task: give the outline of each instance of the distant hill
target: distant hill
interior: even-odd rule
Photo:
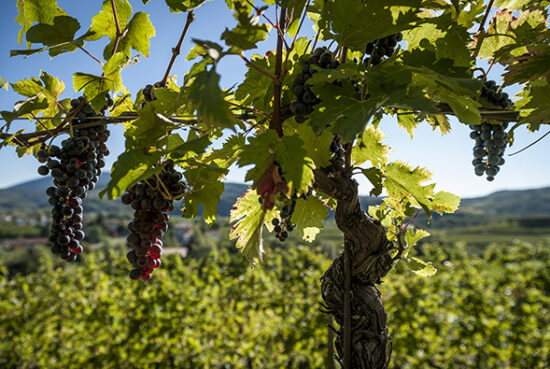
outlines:
[[[550,216],[550,187],[537,189],[506,191],[499,191],[483,197],[462,199],[461,206],[456,214],[439,218],[432,220],[432,225],[444,224],[449,226],[456,222],[473,224],[481,219],[492,218],[538,216]],[[4,213],[16,210],[34,211],[39,210],[46,210],[51,207],[47,202],[47,198],[44,192],[51,184],[51,177],[29,181],[0,191],[0,212]],[[93,190],[85,201],[86,211],[93,212],[129,212],[129,210],[118,201],[101,200],[98,196],[98,190]],[[244,184],[234,183],[225,183],[225,190],[218,207],[218,216],[227,216],[237,198],[245,192],[248,186]],[[364,210],[370,205],[375,205],[381,202],[381,198],[363,196],[361,200]],[[97,188],[104,188],[109,180],[109,175],[105,172],[100,178]],[[418,220],[422,223],[424,218],[420,216]]]

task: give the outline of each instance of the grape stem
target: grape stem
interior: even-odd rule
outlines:
[[[116,29],[116,37],[113,49],[112,55],[114,55],[117,51],[120,41],[122,37],[122,34],[118,18],[115,2],[114,0],[111,0],[111,4],[115,23]]]
[[[284,39],[280,32],[278,35],[277,42],[275,69],[274,94],[273,113],[273,118],[270,123],[270,129],[274,129],[277,133],[279,137],[283,136],[282,124],[283,120],[281,108],[281,97],[282,91],[281,87],[282,81],[282,63],[283,43]],[[282,7],[280,11],[280,18],[278,23],[278,27],[281,32],[285,27],[286,11],[286,7]]]
[[[191,24],[195,18],[193,12],[189,10],[186,22],[179,40],[176,46],[172,50],[172,56],[166,71],[160,85],[164,86],[168,80],[170,72],[176,59],[180,53],[182,44],[189,28]]]

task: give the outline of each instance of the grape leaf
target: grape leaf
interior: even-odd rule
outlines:
[[[359,166],[368,160],[372,163],[373,166],[379,167],[382,165],[387,163],[390,150],[388,146],[381,143],[385,138],[382,131],[372,125],[368,125],[362,134],[357,140],[352,149],[351,158],[353,165]]]
[[[196,75],[189,88],[188,95],[189,100],[196,106],[197,113],[200,119],[208,126],[218,128],[232,128],[235,123],[229,109],[229,104],[225,101],[221,90],[219,86],[219,81],[220,77],[216,72],[214,68],[209,71],[204,71],[200,72]]]
[[[363,169],[361,170],[362,172],[367,178],[373,186],[373,189],[368,193],[372,196],[379,196],[382,192],[383,187],[382,184],[382,173],[380,169],[372,167],[372,168],[367,169]]]
[[[369,99],[362,101],[355,99],[353,89],[350,83],[344,83],[344,87],[340,87],[333,84],[313,87],[312,89],[321,100],[321,102],[315,106],[315,110],[310,116],[310,123],[316,133],[320,133],[327,127],[333,124],[332,131],[340,136],[344,142],[352,141],[358,133],[362,131],[366,125],[380,106],[380,102],[373,99]]]
[[[237,26],[230,30],[226,29],[223,33],[221,37],[225,41],[228,46],[232,47],[233,52],[239,52],[245,50],[256,48],[257,43],[264,40],[267,36],[270,28],[268,25],[259,23],[260,14],[254,14],[249,18],[250,9],[246,6],[244,6],[237,2],[234,3],[235,11],[235,17],[238,22]]]
[[[408,260],[413,272],[418,275],[422,277],[430,277],[436,274],[437,270],[431,263],[427,262],[415,257],[412,257]]]
[[[105,94],[114,89],[114,81],[103,76],[97,76],[78,72],[73,75],[73,86],[76,91],[84,90],[84,96],[95,111],[99,111],[105,104]]]
[[[431,206],[433,210],[439,213],[444,212],[451,213],[457,210],[460,204],[460,197],[448,192],[440,191],[436,193],[434,198],[433,198]]]
[[[116,52],[124,52],[129,58],[131,55],[131,49],[135,50],[147,57],[149,56],[150,38],[154,37],[156,33],[154,27],[149,18],[148,14],[141,12],[137,12],[128,23],[124,32],[125,36],[121,39]],[[112,53],[114,45],[114,41],[105,48],[104,56],[107,60]]]
[[[307,156],[313,160],[316,168],[326,167],[330,165],[330,161],[332,154],[329,149],[331,143],[333,139],[333,135],[327,130],[323,131],[320,135],[316,135],[311,126],[306,124],[295,124],[294,126],[295,132],[303,142],[303,145],[307,152]],[[289,127],[289,126],[286,122],[284,126]],[[290,133],[285,132],[285,135]]]
[[[511,24],[514,19],[514,16],[512,12],[507,10],[503,10],[497,12],[488,27],[486,32],[480,36],[477,47],[479,48],[478,56],[482,58],[492,57],[495,53],[497,51],[505,46],[514,44],[514,39],[511,34],[510,30]]]
[[[531,123],[531,130],[538,130],[541,124],[550,122],[550,86],[544,77],[537,80],[529,84],[527,88],[524,89],[521,99],[515,102],[516,108],[521,109],[519,123]]]
[[[276,146],[274,158],[280,165],[282,169],[284,178],[289,186],[290,191],[295,191],[299,194],[307,192],[308,188],[313,182],[313,174],[314,164],[310,158],[306,156],[307,154],[303,141],[296,135],[290,136],[283,136]]]
[[[506,69],[508,71],[503,75],[506,85],[511,85],[515,83],[523,83],[536,80],[541,77],[545,77],[550,84],[550,47],[546,47],[543,51],[524,59],[520,59],[515,63],[508,65]]]
[[[103,66],[104,76],[109,80],[113,82],[113,91],[116,92],[125,89],[120,73],[123,67],[128,60],[128,56],[122,52],[117,52],[108,59],[107,63]]]
[[[53,24],[54,18],[56,16],[57,10],[56,0],[17,0],[18,15],[15,19],[22,27],[18,35],[18,43],[22,42],[23,34],[27,32],[32,26],[36,22],[44,24]]]
[[[126,188],[131,186],[141,180],[146,179],[156,173],[160,173],[162,167],[156,167],[153,165],[160,160],[163,154],[161,151],[150,152],[146,153],[140,150],[130,150],[120,154],[112,168],[110,181],[105,189],[99,193],[100,198],[107,194],[109,199],[114,199],[123,194]]]
[[[254,68],[249,68],[242,83],[237,88],[235,92],[235,98],[239,100],[243,105],[253,107],[261,111],[269,111],[270,106],[273,96],[272,79]],[[263,71],[273,72],[273,67],[268,58],[263,58],[258,55],[253,55],[251,62]]]
[[[184,12],[196,9],[203,5],[206,1],[210,1],[208,0],[165,0],[167,4],[172,12]]]
[[[101,11],[92,18],[92,23],[90,29],[91,33],[86,39],[91,41],[100,39],[106,35],[112,42],[116,37],[117,31],[112,8],[111,2],[107,0],[103,2]],[[116,0],[114,1],[117,12],[117,17],[122,31],[124,29],[132,14],[132,8],[129,2],[125,0]]]
[[[526,6],[533,2],[530,0],[496,0],[494,4],[494,6],[504,9],[519,10],[523,9]]]
[[[32,96],[25,100],[17,102],[14,106],[14,110],[12,112],[6,111],[1,111],[0,114],[4,119],[7,123],[11,123],[15,119],[22,117],[32,112],[36,112],[48,108],[48,103],[45,99],[38,96]]]
[[[274,130],[268,130],[267,132],[248,139],[248,144],[242,148],[242,152],[238,160],[238,165],[241,167],[248,165],[254,165],[247,173],[245,177],[245,181],[252,181],[257,182],[266,171],[269,166],[272,162],[278,140],[278,136]]]
[[[406,246],[406,250],[402,255],[403,258],[407,258],[409,252],[417,243],[420,239],[427,237],[431,234],[430,233],[424,230],[415,228],[413,227],[409,227],[406,231],[403,238],[404,238]]]
[[[305,200],[301,198],[297,200],[291,220],[293,224],[296,224],[297,229],[301,234],[304,240],[309,242],[313,242],[316,236],[324,226],[322,222],[328,217],[328,209],[321,200],[314,196],[310,196]]]
[[[414,112],[410,111],[398,110],[397,113],[398,123],[409,135],[412,140],[413,136],[414,131],[418,125],[419,122],[416,120]]]
[[[320,14],[318,25],[322,32],[323,38],[337,41],[341,45],[346,46],[355,51],[364,51],[365,46],[368,42],[388,36],[409,28],[414,24],[421,21],[417,14],[422,1],[418,0],[393,0],[380,2],[376,1],[367,2],[352,0],[327,0],[312,7],[312,11]]]
[[[397,161],[384,166],[382,170],[384,177],[383,184],[389,196],[399,201],[410,196],[415,199],[417,203],[421,206],[428,215],[430,214],[431,200],[434,196],[433,191],[435,184],[421,185],[425,182],[431,179],[431,173],[425,169],[418,167],[414,169],[405,163]]]
[[[0,88],[6,88],[4,89],[8,90],[8,83],[4,78],[0,77]]]
[[[188,218],[194,218],[198,213],[200,204],[203,206],[203,218],[210,226],[215,222],[217,211],[217,207],[224,190],[224,185],[221,181],[221,177],[227,173],[226,169],[212,166],[202,165],[196,165],[192,168],[187,168],[184,173],[186,180],[192,187],[192,192],[184,198],[184,207],[182,210],[182,216]]]
[[[246,258],[253,264],[262,260],[262,256],[264,252],[262,238],[262,230],[266,214],[258,200],[259,196],[254,190],[248,190],[245,194],[238,199],[230,213],[230,222],[235,223],[230,232],[230,239],[237,239],[236,246],[241,249]]]

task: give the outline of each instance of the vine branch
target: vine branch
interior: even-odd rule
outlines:
[[[276,77],[271,74],[268,72],[262,69],[257,66],[243,54],[239,54],[239,55],[244,62],[249,66],[254,69],[268,77],[274,81],[276,81]]]
[[[278,23],[278,27],[281,32],[279,32],[277,40],[276,58],[275,69],[274,93],[273,114],[273,118],[270,124],[270,129],[274,129],[277,133],[279,137],[283,137],[283,132],[282,128],[283,120],[281,109],[281,97],[282,91],[281,87],[282,83],[282,76],[281,69],[282,71],[283,43],[284,39],[281,33],[285,29],[286,12],[286,8],[282,7],[280,11],[280,18]]]
[[[115,2],[114,0],[110,0],[111,4],[116,28],[116,37],[113,49],[113,51],[112,55],[114,55],[117,51],[121,38],[122,38],[122,34],[118,18]]]
[[[170,72],[176,59],[180,53],[182,44],[183,42],[189,27],[194,20],[194,15],[192,11],[189,11],[188,13],[186,22],[179,40],[176,46],[172,50],[172,56],[166,71],[160,85],[164,86],[168,80]]]

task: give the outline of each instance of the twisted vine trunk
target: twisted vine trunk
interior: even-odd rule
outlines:
[[[391,338],[387,330],[386,316],[380,294],[374,285],[391,270],[392,260],[390,254],[391,244],[387,239],[384,227],[378,222],[369,217],[361,208],[356,181],[344,173],[333,175],[317,170],[315,174],[315,188],[338,200],[335,216],[338,228],[345,234],[345,251],[337,256],[322,278],[322,297],[328,310],[339,325],[335,345],[339,356],[344,363],[344,369],[384,369],[388,367],[391,350]],[[349,291],[349,304],[346,303],[345,292]],[[348,275],[348,290],[346,288],[346,270]],[[346,308],[350,309],[348,314],[344,314]],[[349,339],[345,339],[345,334],[350,334]],[[346,267],[346,258],[350,259]],[[349,347],[344,347],[346,342]]]

